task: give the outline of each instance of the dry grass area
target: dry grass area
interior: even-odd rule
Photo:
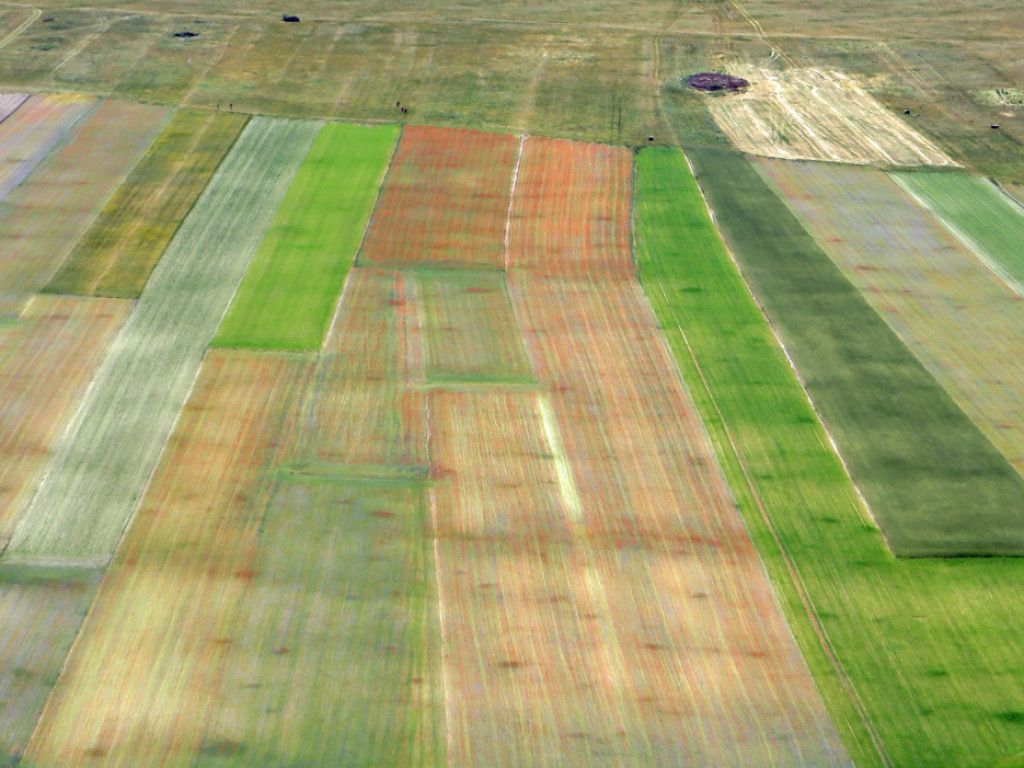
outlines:
[[[294,411],[285,405],[308,377],[309,363],[304,357],[211,351],[140,507],[140,512],[105,576],[101,590],[24,758],[31,765],[77,765],[100,759],[108,764],[167,765],[193,763],[218,687],[220,670],[231,643],[239,602],[252,579],[260,524],[269,491],[261,475]]]
[[[0,328],[0,548],[5,545],[18,516],[28,503],[56,442],[82,396],[103,356],[132,308],[130,301],[37,296],[30,302],[17,322]]]
[[[519,142],[512,137],[471,131],[456,131],[419,126],[405,129],[387,174],[372,221],[358,259],[358,263],[458,265],[498,268],[502,267],[504,230],[509,198],[510,181],[516,164]]]
[[[802,68],[774,71],[763,68],[756,70],[739,67],[729,71],[750,81],[751,88],[742,94],[709,98],[708,104],[718,124],[738,148],[747,153],[772,157],[826,160],[839,162],[896,166],[957,165],[942,149],[883,107],[851,77],[840,72]]]
[[[95,108],[82,121],[72,140],[56,152],[50,153],[26,180],[8,194],[0,211],[0,235],[7,244],[0,255],[0,316],[16,316],[30,296],[43,287],[170,117],[169,108],[119,101],[106,101]]]

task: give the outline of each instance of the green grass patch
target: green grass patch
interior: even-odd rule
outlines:
[[[370,127],[331,123],[322,129],[277,212],[214,339],[215,346],[303,350],[319,349],[359,245],[399,132],[397,126]]]
[[[1024,293],[1024,209],[988,180],[960,173],[906,172],[889,174],[898,184],[913,195],[996,272],[1014,286],[1019,293]]]
[[[185,110],[178,113],[117,191],[46,287],[46,292],[125,298],[138,298],[161,254],[245,125],[247,116]]]
[[[744,274],[782,338],[819,413],[830,430],[851,473],[895,554],[904,556],[1016,555],[1024,553],[1024,481],[968,418],[844,276],[741,155],[728,151],[702,150],[691,154],[704,190]]]
[[[986,766],[1021,749],[1021,725],[999,718],[999,713],[1023,711],[1024,643],[1013,619],[1024,596],[1024,562],[1014,558],[939,560],[895,560],[865,515],[854,490],[762,314],[712,226],[683,157],[676,151],[644,150],[637,159],[636,244],[641,279],[717,450],[717,454],[807,661],[854,763],[860,766]],[[720,208],[718,218],[733,214]]]

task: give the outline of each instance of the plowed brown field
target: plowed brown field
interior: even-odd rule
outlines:
[[[5,545],[18,516],[30,499],[54,445],[84,392],[104,354],[133,306],[128,301],[47,296],[36,296],[17,323],[0,329],[0,549]]]
[[[478,132],[426,127],[410,127],[405,129],[390,167],[359,258],[360,263],[377,263],[471,265],[498,268],[502,266],[504,232],[511,180],[517,159],[519,141],[512,137]]]
[[[27,762],[42,765],[76,765],[100,758],[111,764],[138,765],[194,764],[218,686],[219,671],[230,646],[240,599],[251,581],[259,528],[269,489],[260,478],[292,411],[282,406],[308,377],[309,361],[304,357],[219,351],[210,353],[140,508],[140,512],[106,574],[98,596],[26,754]]]

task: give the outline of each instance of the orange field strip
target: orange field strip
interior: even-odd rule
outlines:
[[[100,572],[76,571],[39,572],[33,569],[0,571],[0,667],[0,754],[6,759],[22,755],[100,581]]]
[[[578,275],[630,279],[634,276],[630,255],[630,199],[632,156],[628,149],[561,140],[529,137],[525,143],[519,169],[515,198],[510,213],[510,242],[515,244],[510,269],[527,269],[535,276],[561,276]]]
[[[31,97],[14,112],[4,116],[0,111],[0,159],[4,160],[0,166],[0,201],[22,181],[64,135],[73,129],[76,123],[98,103],[95,99],[74,95],[37,95]]]
[[[281,434],[290,434],[296,412],[287,405],[308,379],[310,360],[302,356],[219,351],[209,354],[135,520],[106,575],[89,616],[25,755],[26,762],[39,765],[75,765],[102,758],[112,764],[135,765],[194,764],[218,682],[221,666],[231,644],[239,601],[255,575],[252,570],[260,524],[269,489],[260,478]]]
[[[30,499],[54,444],[85,390],[105,352],[134,305],[129,301],[108,299],[90,299],[39,295],[30,302],[21,318],[12,325],[0,328],[0,548],[5,546],[18,516]]]
[[[429,382],[465,382],[530,381],[532,372],[510,303],[505,275],[496,271],[447,271],[409,273],[416,287],[416,298],[420,313],[425,352],[425,376]]]
[[[847,765],[843,747],[778,605],[765,570],[732,499],[709,440],[628,261],[628,205],[622,203],[630,172],[628,154],[569,143],[527,140],[512,212],[509,258],[511,298],[535,372],[550,393],[537,395],[536,408],[552,461],[536,482],[556,494],[571,543],[553,546],[539,538],[505,538],[505,561],[486,548],[487,538],[464,545],[456,561],[481,570],[461,580],[446,575],[439,567],[440,592],[448,620],[472,623],[497,610],[502,629],[494,640],[466,629],[487,655],[504,648],[508,659],[493,662],[507,674],[503,701],[540,700],[542,708],[534,720],[507,718],[521,727],[507,738],[520,740],[522,757],[561,753],[568,763],[600,753],[624,763],[666,764],[684,755],[694,763],[721,765]],[[573,636],[583,633],[561,656],[536,638]],[[456,731],[451,742],[465,750],[482,749],[483,732],[467,736]],[[486,608],[487,593],[471,587],[471,581],[500,584],[500,603]],[[545,606],[541,595],[564,597],[573,608],[562,615]],[[509,460],[489,455],[495,476]],[[513,442],[507,449],[517,457],[529,454]],[[490,508],[491,519],[513,511]],[[550,515],[550,502],[534,514]]]
[[[392,265],[456,264],[501,268],[503,256],[503,236],[509,199],[510,182],[518,155],[519,141],[513,137],[470,131],[418,126],[405,128],[388,172],[359,257],[359,263],[373,262]]]
[[[424,394],[421,388],[410,388],[406,383],[413,378],[422,383],[422,354],[412,284],[401,272],[370,267],[356,267],[350,272],[338,311],[333,322],[315,372],[308,407],[292,459],[296,461],[346,465],[353,464],[426,466],[425,447]]]
[[[1024,303],[1012,290],[992,276],[968,249],[907,196],[886,174],[873,170],[808,163],[791,163],[763,160],[758,164],[837,265],[1018,472],[1024,475],[1024,383],[1017,374],[1019,353],[1024,347]]]
[[[0,234],[6,245],[0,256],[0,316],[17,316],[29,295],[43,287],[117,187],[170,117],[169,108],[108,100],[89,113],[74,137],[59,153],[51,155],[20,185],[6,197],[6,215],[0,222]]]

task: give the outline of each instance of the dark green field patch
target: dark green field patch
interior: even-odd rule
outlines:
[[[321,131],[280,206],[215,337],[215,346],[302,350],[319,348],[362,237],[399,132],[396,126],[370,127],[330,123]]]
[[[245,125],[247,116],[182,110],[177,114],[123,183],[46,287],[46,292],[122,298],[138,298],[163,251]]]
[[[789,352],[816,407],[834,437],[853,478],[866,499],[892,550],[900,556],[1024,555],[1024,482],[833,264],[742,156],[732,152],[700,149],[689,156],[734,256]]]

